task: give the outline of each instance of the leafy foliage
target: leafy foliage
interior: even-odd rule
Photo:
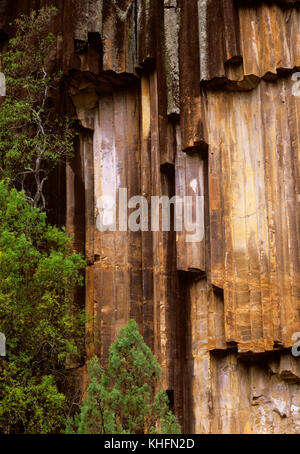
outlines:
[[[56,37],[51,33],[47,32],[50,24],[57,12],[56,8],[48,7],[40,10],[31,12],[28,16],[24,15],[15,21],[16,35],[9,42],[8,51],[1,58],[1,67],[6,77],[7,95],[0,108],[0,176],[9,178],[12,184],[18,189],[24,189],[29,201],[34,205],[45,209],[46,203],[44,190],[49,174],[58,163],[73,152],[73,134],[70,121],[62,115],[58,115],[57,110],[50,103],[51,96],[58,90],[61,72],[55,69],[55,53]]]
[[[8,187],[7,183],[0,181],[0,332],[5,333],[7,340],[7,357],[0,359],[0,433],[50,433],[58,430],[64,422],[66,405],[66,397],[58,391],[57,385],[67,372],[67,364],[72,364],[81,357],[84,346],[84,314],[72,301],[72,288],[83,283],[80,270],[84,267],[84,262],[80,255],[73,254],[70,245],[70,240],[63,230],[47,225],[45,213],[28,203],[24,193]]]
[[[95,356],[89,363],[89,377],[90,381],[80,414],[74,420],[70,420],[66,431],[67,433],[96,434],[147,434],[151,433],[176,434],[180,433],[180,427],[175,417],[169,409],[168,398],[164,391],[159,391],[155,396],[155,389],[159,386],[160,367],[155,357],[140,335],[135,321],[131,320],[125,328],[121,329],[117,340],[112,344],[110,349],[108,370],[106,375]]]

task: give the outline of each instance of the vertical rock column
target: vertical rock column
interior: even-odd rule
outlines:
[[[102,359],[105,365],[107,360],[108,350],[120,328],[125,325],[129,318],[133,318],[142,326],[142,277],[141,232],[132,232],[120,226],[119,207],[119,200],[120,188],[128,189],[128,199],[139,194],[141,190],[140,175],[139,102],[138,90],[134,89],[122,89],[100,96],[99,108],[95,116],[94,143],[94,173],[95,221],[94,253],[95,257],[94,272],[95,330],[96,352]],[[99,221],[101,214],[101,208],[100,201],[102,196],[108,196],[116,200],[116,218],[111,221],[113,231],[117,227],[116,231],[99,232]],[[125,208],[128,203],[125,199]]]

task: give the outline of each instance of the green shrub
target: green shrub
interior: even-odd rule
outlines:
[[[59,99],[59,86],[62,74],[56,67],[56,37],[49,30],[49,25],[57,13],[56,7],[48,7],[32,12],[28,15],[23,15],[14,22],[16,34],[9,42],[7,51],[1,57],[1,71],[6,75],[6,97],[0,108],[0,178],[9,178],[12,185],[18,189],[25,190],[28,201],[35,206],[46,209],[45,186],[49,175],[58,164],[73,154],[73,133],[70,120],[60,113],[52,99]],[[53,102],[48,102],[51,97]]]
[[[175,417],[169,409],[168,397],[164,391],[155,392],[159,384],[160,372],[160,367],[155,357],[139,333],[136,322],[131,320],[125,328],[121,329],[117,340],[112,344],[110,349],[107,375],[100,365],[97,356],[89,362],[89,384],[86,396],[82,405],[80,414],[74,419],[69,422],[65,433],[96,434],[147,434],[151,433],[174,434],[180,433],[180,427]]]
[[[24,193],[10,188],[4,181],[0,181],[0,332],[5,334],[7,341],[7,356],[0,359],[0,432],[5,433],[49,433],[59,429],[64,421],[67,402],[65,396],[57,390],[57,385],[66,374],[67,364],[78,361],[84,348],[84,313],[73,303],[72,288],[83,283],[80,270],[84,267],[84,262],[80,255],[72,253],[70,241],[64,230],[47,225],[45,214],[28,203]]]

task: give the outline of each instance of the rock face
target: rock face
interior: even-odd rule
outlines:
[[[66,168],[66,221],[68,232],[74,234],[74,249],[84,252],[87,259],[85,291],[85,304],[93,319],[87,326],[87,356],[97,353],[105,364],[109,346],[119,329],[132,317],[136,319],[145,340],[158,357],[163,370],[162,381],[185,433],[295,433],[300,431],[300,360],[290,354],[300,328],[300,91],[296,73],[300,70],[300,1],[166,0],[59,0],[50,2],[34,0],[0,1],[0,37],[3,43],[12,32],[7,24],[20,13],[49,4],[57,5],[59,11],[53,30],[57,36],[57,60],[65,73],[65,89],[73,102],[65,103],[80,123],[76,157]],[[100,196],[116,196],[121,188],[127,188],[129,198],[141,194],[149,201],[151,196],[201,196],[202,208],[199,223],[202,234],[197,243],[186,243],[186,232],[138,231],[100,232],[97,226]]]

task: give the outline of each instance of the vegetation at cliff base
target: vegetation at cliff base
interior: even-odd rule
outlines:
[[[6,335],[6,356],[0,358],[0,433],[57,433],[64,427],[70,407],[70,403],[66,385],[73,366],[83,363],[84,347],[84,313],[73,301],[74,288],[83,283],[82,274],[85,263],[81,255],[73,253],[70,240],[65,231],[47,223],[45,184],[50,173],[59,163],[72,153],[74,137],[68,120],[63,116],[55,113],[54,107],[49,100],[57,94],[61,73],[53,66],[56,38],[49,31],[49,25],[56,14],[56,8],[49,7],[21,17],[13,24],[15,35],[9,42],[7,51],[1,57],[1,70],[6,75],[7,96],[0,106],[0,332]]]
[[[169,402],[166,393],[161,390],[154,394],[159,386],[160,372],[160,366],[150,349],[144,342],[135,321],[131,320],[125,328],[121,329],[117,339],[110,347],[108,369],[106,373],[99,363],[98,357],[94,357],[89,363],[89,383],[86,396],[81,407],[80,414],[74,419],[69,421],[66,433],[95,434],[148,434],[152,433],[173,434],[180,434],[180,427],[176,418],[169,409]]]
[[[9,433],[21,432],[30,433],[50,433],[56,430],[64,423],[66,398],[58,391],[57,384],[67,372],[67,363],[72,364],[80,358],[80,345],[83,349],[84,331],[83,315],[72,301],[72,288],[82,283],[81,270],[84,265],[83,259],[78,255],[72,253],[69,239],[63,230],[47,225],[45,213],[30,205],[26,200],[25,194],[9,188],[5,181],[0,181],[0,332],[5,333],[7,341],[7,356],[0,361],[0,432]]]

